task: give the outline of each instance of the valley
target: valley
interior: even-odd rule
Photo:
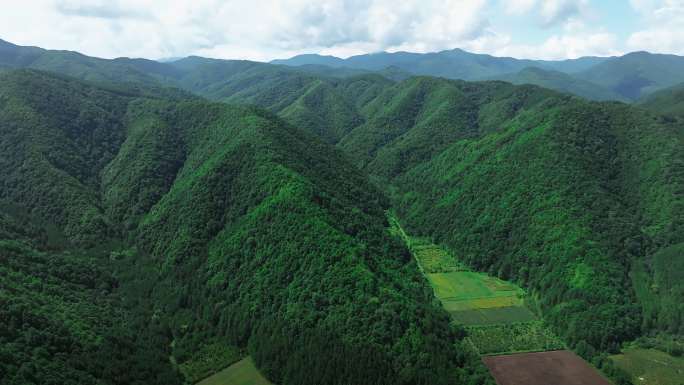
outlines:
[[[286,65],[190,57],[166,63],[140,59],[101,59],[66,51],[52,51],[0,42],[0,291],[0,376],[2,385],[50,384],[125,385],[159,384],[398,385],[517,384],[541,370],[543,382],[639,384],[639,377],[669,385],[680,372],[679,348],[684,330],[684,253],[684,129],[680,87],[670,85],[667,74],[678,69],[678,57],[661,64],[662,56],[639,54],[610,59],[541,63],[545,71],[525,70],[527,64],[453,52],[430,56],[470,61],[483,58],[487,72],[506,62],[509,70],[609,100],[648,97],[639,103],[597,102],[528,84],[516,85],[498,80],[469,81],[411,74],[400,68],[360,68]],[[630,82],[636,66],[651,62],[649,87]],[[578,82],[554,72],[569,67],[587,81]],[[426,56],[408,55],[422,63]]]
[[[464,328],[467,335],[465,339],[482,358],[496,380],[500,385],[554,384],[558,385],[593,384],[610,384],[593,367],[569,351],[563,342],[535,315],[525,306],[525,291],[516,285],[482,273],[472,272],[449,251],[424,239],[411,237],[404,231],[396,217],[390,214],[390,223],[394,226],[393,232],[400,235],[405,241],[444,309],[448,311],[454,324]]]
[[[430,283],[437,298],[450,315],[455,325],[463,327],[467,336],[465,340],[481,357],[499,385],[554,384],[558,385],[611,384],[591,365],[568,350],[564,343],[534,314],[525,305],[526,292],[516,285],[482,273],[472,272],[449,251],[424,239],[411,237],[404,231],[396,217],[390,214],[393,231],[404,239],[421,269]]]

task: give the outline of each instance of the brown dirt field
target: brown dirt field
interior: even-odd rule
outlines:
[[[596,369],[592,367],[580,357],[569,351],[562,350],[549,352],[529,353],[483,357],[483,361],[490,370],[498,385],[612,385]]]

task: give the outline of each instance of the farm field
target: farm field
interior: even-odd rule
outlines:
[[[251,357],[246,357],[223,370],[197,383],[197,385],[272,385],[257,369],[252,361]]]
[[[525,322],[537,320],[535,316],[528,308],[523,306],[506,306],[502,307],[486,308],[462,310],[453,310],[449,312],[453,320],[463,325],[469,326],[472,325],[491,325],[514,322]]]
[[[465,326],[471,346],[481,355],[504,354],[547,351],[564,349],[565,345],[553,332],[524,305],[525,291],[513,283],[482,273],[471,271],[446,249],[423,239],[412,237],[405,233],[396,217],[390,215],[389,219],[392,226],[392,231],[406,242],[420,267],[433,289],[435,295],[440,301],[455,323]]]
[[[474,346],[481,355],[506,353],[533,352],[557,350],[566,348],[563,342],[539,321],[531,321],[527,322],[514,324],[504,324],[484,326],[476,326],[468,327],[468,337]]]
[[[517,304],[522,304],[523,290],[515,285],[487,275],[482,273],[466,271],[458,271],[460,272],[436,273],[427,274],[428,279],[433,287],[436,295],[441,301],[460,302],[463,304],[457,310],[509,306]]]
[[[655,385],[680,385],[684,384],[684,357],[674,357],[668,354],[654,349],[628,348],[619,355],[610,356],[617,366],[629,373],[632,377],[632,382],[636,385],[642,384]]]
[[[558,351],[531,353],[523,353],[510,355],[488,356],[483,358],[484,363],[490,370],[499,385],[589,385],[611,385],[598,371],[572,352],[562,350]]]

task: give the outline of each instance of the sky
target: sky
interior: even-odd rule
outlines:
[[[586,56],[612,56],[640,50],[662,53],[684,54],[684,0],[223,0],[5,0],[0,19],[0,39],[17,44],[78,51],[88,55],[107,58],[122,57],[168,58],[192,55],[229,59],[247,59],[265,61],[307,53],[316,53],[341,57],[383,51],[431,52],[456,48],[478,53],[534,59],[562,59]]]

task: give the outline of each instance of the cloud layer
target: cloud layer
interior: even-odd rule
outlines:
[[[643,30],[638,31],[631,34],[628,40],[628,47],[633,50],[647,50],[652,52],[667,53],[684,54],[684,0],[664,0],[660,1],[652,0],[631,0],[631,4],[637,12],[641,14],[646,26]]]
[[[160,58],[194,54],[214,57],[265,60],[307,52],[317,52],[342,56],[385,50],[427,52],[459,47],[478,52],[521,57],[554,59],[592,55],[609,55],[637,49],[676,52],[684,48],[684,33],[674,33],[673,29],[684,30],[684,0],[632,0],[624,5],[640,18],[641,29],[633,31],[627,36],[621,36],[603,27],[594,10],[596,3],[588,0],[247,0],[31,0],[7,7],[0,16],[0,38],[20,44],[77,50],[90,55],[105,57],[126,56]],[[492,22],[502,15],[513,20],[522,20],[528,30],[524,37],[517,30]]]

